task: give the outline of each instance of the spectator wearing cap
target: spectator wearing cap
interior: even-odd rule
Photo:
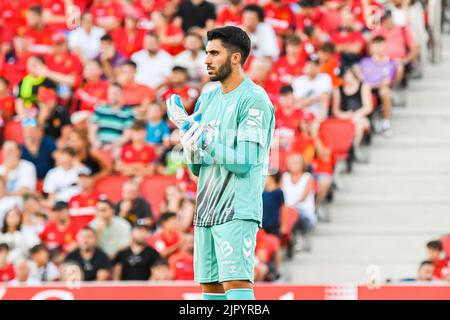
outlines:
[[[35,117],[36,111],[36,107],[38,103],[38,93],[40,88],[44,87],[52,89],[56,89],[56,83],[44,75],[46,68],[43,56],[36,55],[34,56],[30,56],[27,60],[26,66],[27,74],[19,83],[16,104],[16,111],[20,118],[23,119],[31,117]]]
[[[183,30],[176,21],[172,20],[166,15],[158,11],[154,11],[151,16],[153,23],[154,21],[155,27],[154,32],[158,35],[160,42],[161,49],[162,49],[169,53],[170,55],[175,56],[184,50],[183,42],[184,38],[184,34]]]
[[[382,117],[381,126],[379,130],[388,137],[391,132],[390,127],[390,117],[392,106],[392,87],[394,83],[398,78],[397,64],[386,55],[386,49],[385,38],[382,36],[377,36],[372,38],[370,44],[370,56],[362,59],[359,68],[363,82],[370,86],[373,95],[377,98],[377,102],[381,105]]]
[[[3,162],[0,166],[0,176],[4,177],[6,181],[6,185],[7,195],[14,196],[21,196],[28,192],[33,192],[36,190],[37,176],[35,167],[31,162],[21,159],[21,150],[20,146],[17,142],[10,140],[6,140],[2,146]]]
[[[32,163],[36,167],[37,178],[40,180],[44,179],[49,170],[53,168],[54,166],[53,152],[56,150],[56,146],[54,138],[45,134],[42,126],[36,124],[33,126],[23,126],[24,143],[21,147],[21,158]]]
[[[434,264],[433,279],[436,280],[447,280],[449,276],[449,266],[450,258],[445,256],[443,249],[442,242],[439,240],[433,240],[428,242],[426,246],[428,253],[428,260]]]
[[[113,262],[114,266],[113,273],[113,280],[123,280],[127,281],[131,280],[140,281],[146,281],[150,280],[153,266],[160,258],[159,253],[151,247],[147,245],[146,241],[149,233],[145,224],[138,223],[133,228],[131,234],[131,243],[129,247],[123,250],[119,251]]]
[[[41,87],[38,92],[38,100],[39,112],[37,117],[38,125],[43,127],[45,131],[45,134],[56,140],[60,139],[65,140],[70,130],[71,121],[68,109],[62,106],[58,102],[58,98],[56,92],[52,89]]]
[[[125,219],[133,226],[139,223],[140,224],[150,228],[154,227],[154,222],[151,205],[145,198],[141,197],[140,194],[139,184],[136,181],[130,180],[123,184],[122,191],[122,199],[117,203],[116,208],[116,214],[121,217]]]
[[[117,50],[117,49],[110,34],[106,34],[101,37],[100,42],[100,51],[98,55],[95,59],[101,64],[103,72],[103,78],[112,81],[116,81],[116,71],[121,65],[127,61],[127,58]]]
[[[122,54],[129,59],[133,53],[137,52],[143,48],[143,41],[145,34],[145,30],[138,28],[139,17],[136,14],[132,13],[125,17],[124,26],[116,29],[112,31],[111,35],[114,43],[118,51]]]
[[[170,267],[173,280],[177,280],[194,281],[194,266],[193,262],[194,258],[193,254],[194,246],[194,238],[193,234],[189,233],[184,233],[182,236],[182,240],[180,246],[180,250],[176,253],[172,254],[168,259],[168,262]]]
[[[77,240],[78,248],[67,255],[65,259],[65,263],[74,263],[79,266],[83,273],[83,281],[105,281],[111,279],[111,269],[112,267],[111,262],[105,252],[97,246],[98,239],[95,230],[87,226],[86,226],[81,229],[77,235]]]
[[[15,101],[14,97],[11,93],[10,87],[10,83],[8,79],[0,76],[0,117],[3,122],[4,123],[8,122],[16,113],[15,108]]]
[[[108,81],[102,79],[102,67],[99,61],[95,60],[89,60],[85,62],[83,73],[83,78],[80,87],[75,92],[72,107],[72,112],[83,111],[92,112],[96,105],[106,102],[107,99]]]
[[[113,0],[95,0],[93,4],[90,6],[89,10],[93,15],[95,19],[95,24],[103,28],[109,32],[118,28],[122,23],[126,15],[122,5],[120,2]]]
[[[274,66],[273,70],[277,75],[280,81],[284,84],[290,84],[294,78],[300,76],[307,56],[305,55],[303,50],[301,50],[301,41],[299,37],[295,34],[286,37],[285,46],[285,55],[281,56],[276,62]]]
[[[219,10],[216,20],[216,27],[226,26],[229,25],[236,26],[241,23],[242,11],[243,7],[242,0],[228,0],[226,4],[221,8]]]
[[[151,102],[155,101],[156,95],[154,90],[146,85],[139,84],[136,82],[137,66],[135,62],[128,60],[118,69],[118,73],[117,80],[120,85],[121,83],[123,94],[123,104],[127,106],[132,107],[135,113],[143,112],[141,110],[146,110]]]
[[[294,95],[299,105],[303,108],[312,112],[318,121],[322,120],[328,116],[330,98],[332,90],[332,82],[330,76],[324,73],[320,73],[320,63],[319,59],[316,55],[312,55],[308,59],[303,69],[304,75],[294,79],[292,84],[294,91]]]
[[[356,63],[359,63],[360,59],[363,57],[365,46],[366,41],[361,31],[355,29],[356,23],[356,18],[354,14],[350,11],[344,10],[342,13],[342,21],[338,31],[332,34],[331,37],[332,42],[336,47],[336,51],[340,54],[342,67],[349,67]]]
[[[91,116],[88,128],[89,132],[89,138],[91,146],[95,148],[101,148],[114,151],[119,149],[122,145],[128,141],[128,137],[125,135],[125,131],[132,125],[134,119],[133,112],[131,109],[123,105],[123,94],[121,85],[117,83],[113,83],[108,87],[107,102],[108,103],[97,106],[94,112]]]
[[[131,236],[131,225],[123,218],[115,215],[115,207],[108,199],[100,197],[96,205],[96,218],[90,222],[89,226],[94,229],[98,237],[98,243],[100,248],[107,254],[110,259],[113,259],[119,251],[129,247]]]
[[[44,204],[48,207],[52,207],[58,201],[63,201],[68,202],[70,198],[80,192],[80,188],[78,184],[78,177],[80,172],[89,170],[87,167],[76,162],[76,154],[73,148],[65,147],[60,150],[57,150],[54,155],[55,157],[55,162],[56,166],[50,170],[48,172],[44,180],[43,187],[43,191],[47,194],[47,198]]]
[[[189,76],[188,71],[186,68],[179,66],[175,66],[172,68],[172,72],[169,78],[169,82],[167,86],[161,95],[161,100],[166,101],[171,95],[176,94],[180,96],[183,104],[188,114],[192,114],[194,110],[195,103],[199,96],[199,92],[196,88],[188,86]]]
[[[55,219],[53,220],[49,220],[42,231],[39,236],[41,240],[50,251],[53,259],[56,261],[62,261],[63,256],[76,248],[76,235],[77,231],[71,221],[68,204],[62,201],[57,201],[51,209],[53,212]]]
[[[85,226],[89,224],[95,217],[96,213],[96,204],[100,195],[94,189],[94,176],[92,171],[87,172],[81,171],[79,174],[79,179],[80,193],[74,196],[70,199],[68,203],[69,211],[71,222],[77,232]]]
[[[349,119],[355,124],[355,136],[353,144],[354,150],[354,155],[356,159],[362,161],[364,157],[361,155],[360,146],[366,130],[370,129],[370,123],[368,117],[373,112],[372,98],[370,86],[361,82],[356,73],[355,69],[348,68],[343,71],[343,85],[333,89],[333,105],[332,110],[335,117],[343,119]]]
[[[251,40],[252,48],[252,56],[257,57],[270,57],[274,60],[277,60],[280,52],[275,32],[272,26],[264,21],[264,10],[258,5],[250,4],[252,5],[247,5],[243,8],[241,28],[246,31]]]
[[[31,260],[30,267],[29,279],[34,282],[39,283],[44,283],[50,281],[57,281],[60,279],[60,275],[59,271],[57,267],[54,263],[50,261],[50,253],[47,247],[43,244],[38,244],[31,248],[30,251]]]
[[[69,51],[65,34],[61,32],[59,33],[55,33],[52,38],[53,44],[51,54],[46,57],[45,62],[46,67],[43,67],[41,71],[42,75],[54,81],[57,85],[57,93],[60,98],[65,101],[68,101],[75,87],[79,85],[80,81],[80,76],[82,72],[82,64],[77,56]]]
[[[91,147],[88,137],[88,133],[86,129],[79,128],[70,131],[68,142],[67,140],[67,146],[72,147],[76,154],[76,162],[88,168],[90,173],[95,181],[102,177],[107,176],[112,170],[112,163],[97,149]]]
[[[9,247],[6,243],[0,243],[0,283],[8,282],[14,279],[16,276],[14,268],[14,265],[8,261]]]
[[[80,23],[80,27],[73,30],[69,32],[68,39],[68,45],[71,51],[73,51],[84,64],[89,60],[96,58],[100,52],[100,41],[101,37],[105,34],[105,30],[102,28],[94,25],[94,18],[91,12],[85,12],[81,14]]]
[[[164,86],[167,81],[173,66],[173,57],[160,47],[159,37],[155,34],[148,32],[144,38],[144,48],[131,56],[131,60],[136,63],[137,67],[136,82],[145,85],[157,90]]]
[[[148,242],[154,249],[158,251],[162,258],[167,258],[179,250],[182,239],[182,233],[176,229],[177,221],[177,217],[176,213],[172,212],[165,212],[160,216],[159,223],[161,227],[149,238]]]
[[[420,52],[420,47],[412,34],[408,26],[396,26],[393,21],[391,10],[387,10],[381,19],[381,26],[372,32],[373,36],[380,36],[384,37],[386,46],[386,55],[392,60],[396,62],[399,68],[399,79],[407,79],[404,77],[409,75],[413,68],[413,64],[419,56]]]
[[[189,0],[183,2],[179,5],[176,13],[177,19],[176,23],[180,24],[182,28],[185,33],[192,27],[200,27],[202,30],[202,36],[206,35],[206,32],[214,27],[216,16],[216,9],[214,4],[205,0]]]

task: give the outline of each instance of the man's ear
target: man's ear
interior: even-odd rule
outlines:
[[[242,56],[241,55],[239,52],[236,52],[232,54],[231,59],[231,63],[236,65],[241,63]]]

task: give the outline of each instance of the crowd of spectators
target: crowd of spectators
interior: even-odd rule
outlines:
[[[264,226],[258,233],[255,272],[257,282],[278,279],[282,257],[281,246],[286,245],[290,256],[297,250],[311,250],[310,240],[294,246],[295,229],[308,239],[318,221],[325,219],[322,212],[326,202],[331,200],[335,160],[332,148],[322,141],[319,134],[321,123],[332,117],[352,123],[354,127],[351,157],[360,162],[367,161],[361,147],[373,133],[389,138],[393,133],[390,122],[394,91],[405,89],[411,76],[420,76],[426,57],[428,38],[426,4],[418,0],[393,0],[383,3],[373,0],[232,0],[228,2],[207,0],[10,0],[0,2],[0,102],[2,142],[0,173],[0,281],[23,285],[66,279],[76,271],[81,280],[193,280],[193,217],[195,210],[196,179],[186,168],[178,143],[178,131],[166,118],[164,100],[172,94],[179,94],[188,112],[192,112],[199,95],[220,85],[209,81],[203,61],[206,32],[215,26],[235,25],[245,29],[252,41],[252,52],[245,66],[248,77],[266,89],[276,110],[276,127],[274,139],[278,160],[271,159],[271,166],[279,169],[268,177],[264,200]],[[165,189],[162,201],[154,204],[140,192],[144,182],[160,175],[176,177],[176,182]],[[114,176],[127,176],[118,202],[97,190],[98,183]]]

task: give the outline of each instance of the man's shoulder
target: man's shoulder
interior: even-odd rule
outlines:
[[[243,103],[246,104],[250,103],[252,104],[256,102],[257,103],[262,107],[263,106],[269,107],[273,109],[272,103],[265,89],[259,85],[255,84],[252,80],[248,79],[248,84],[247,82],[246,86],[242,92]]]

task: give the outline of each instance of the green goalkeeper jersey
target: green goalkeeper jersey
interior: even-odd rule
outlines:
[[[226,169],[224,164],[216,161],[197,165],[197,170],[192,170],[199,176],[198,185],[196,211],[194,221],[194,226],[209,226],[221,224],[236,219],[248,219],[257,221],[261,227],[262,221],[262,195],[265,184],[269,158],[269,151],[275,123],[274,108],[265,90],[246,77],[245,76],[240,85],[229,93],[223,94],[221,86],[200,96],[200,102],[203,107],[201,125],[211,125],[215,132],[215,142],[234,150],[238,144],[246,141],[257,144],[258,156],[252,155],[244,157],[251,162],[250,170],[244,174],[236,174]]]

